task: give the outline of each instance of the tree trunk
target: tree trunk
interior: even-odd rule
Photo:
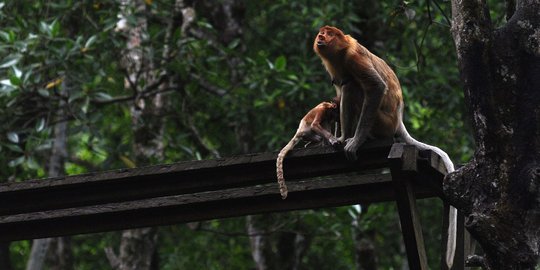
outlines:
[[[66,121],[59,121],[54,128],[54,141],[50,158],[48,164],[48,177],[56,177],[64,175],[64,164],[68,153],[67,146],[67,133],[68,127]],[[26,268],[28,270],[42,270],[48,253],[51,242],[56,240],[51,238],[47,238],[45,239],[36,239],[32,241],[32,246],[30,256]],[[50,253],[50,258],[61,258],[56,261],[61,261],[66,263],[62,269],[73,269],[71,249],[63,249],[61,253],[54,252]],[[66,117],[65,101],[61,101],[57,112],[56,119],[65,119]],[[64,78],[60,91],[61,94],[69,92],[67,78]]]
[[[472,160],[462,168],[447,177],[444,184],[445,194],[451,203],[466,214],[466,227],[482,247],[485,253],[481,263],[485,269],[535,269],[539,258],[540,232],[540,112],[540,2],[536,0],[516,1],[514,12],[506,12],[512,16],[503,27],[496,29],[491,21],[486,1],[461,1],[453,0],[452,5],[453,20],[452,28],[465,95],[474,132],[476,151]]]
[[[171,56],[171,45],[172,37],[177,28],[181,25],[183,32],[193,19],[191,15],[186,18],[182,16],[186,10],[183,0],[176,0],[173,12],[171,14],[165,36],[163,52],[159,68],[156,68],[154,61],[147,53],[148,49],[142,46],[142,42],[148,39],[146,13],[147,4],[142,0],[122,0],[122,15],[123,19],[134,14],[137,19],[136,25],[130,25],[126,23],[118,24],[117,31],[123,31],[127,33],[128,39],[127,48],[124,55],[124,66],[127,75],[125,84],[127,89],[134,92],[135,99],[131,108],[131,115],[134,139],[133,152],[136,166],[142,166],[163,160],[164,150],[163,138],[164,130],[163,112],[168,104],[161,91],[150,97],[144,97],[151,85],[157,84],[158,90],[164,90],[170,86],[171,74],[164,69]],[[135,269],[159,269],[156,252],[157,234],[157,228],[145,228],[141,229],[127,230],[122,233],[118,257],[110,247],[105,250],[112,267],[120,270]]]
[[[300,220],[295,225],[294,232],[284,232],[276,231],[276,227],[280,227],[281,216],[287,218],[289,215],[277,214],[263,214],[265,215],[249,216],[246,219],[246,224],[247,230],[250,240],[252,255],[257,270],[276,269],[285,269],[294,270],[301,269],[301,261],[311,243],[312,236],[306,234],[298,233],[306,230]]]
[[[251,254],[255,264],[257,270],[261,270],[274,269],[270,264],[273,262],[272,258],[272,252],[267,233],[263,228],[264,226],[260,226],[258,223],[262,222],[265,226],[269,222],[264,222],[263,217],[270,217],[267,215],[257,217],[251,216],[246,216],[246,222],[247,232],[250,237]]]
[[[10,248],[10,243],[8,242],[0,242],[0,269],[11,270],[12,268],[10,257],[10,251],[9,246]]]
[[[69,270],[74,269],[74,264],[72,251],[71,244],[71,237],[59,237],[57,238],[52,238],[49,246],[49,250],[46,259],[46,263],[49,267],[46,269],[53,270]]]
[[[147,21],[145,15],[146,5],[143,0],[121,0],[123,18],[133,15],[137,18],[136,25],[126,24],[124,29],[118,29],[126,32],[128,37],[127,49],[123,55],[126,72],[126,87],[128,91],[134,91],[136,98],[131,108],[131,115],[134,135],[133,148],[135,162],[138,166],[149,165],[151,157],[161,161],[163,152],[163,146],[161,142],[162,133],[162,121],[154,116],[160,112],[163,104],[161,94],[156,95],[150,102],[144,98],[140,97],[140,82],[147,84],[151,79],[149,73],[152,69],[152,60],[144,52],[143,41],[147,39]],[[111,249],[106,250],[112,268],[120,270],[136,269],[147,270],[151,269],[153,256],[155,251],[157,237],[156,228],[143,228],[123,231],[118,256],[114,255]]]
[[[27,262],[26,269],[29,270],[39,270],[43,269],[44,261],[52,239],[50,238],[46,238],[44,239],[34,239],[32,242],[32,246],[29,258]]]
[[[363,228],[361,224],[363,216],[368,211],[369,205],[364,204],[360,206],[360,210],[353,221],[352,226],[352,234],[354,238],[355,252],[356,266],[358,270],[377,270],[377,254],[375,248],[375,231],[371,229],[367,230]]]

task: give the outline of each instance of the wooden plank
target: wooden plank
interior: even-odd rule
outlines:
[[[289,197],[282,201],[277,187],[274,183],[266,185],[170,196],[126,202],[122,202],[21,214],[0,217],[0,241],[7,241],[67,235],[171,224],[271,212],[327,207],[395,200],[395,195],[391,178],[389,174],[376,175],[346,175],[313,179],[289,183]],[[416,191],[418,197],[430,197],[434,196],[429,189],[420,187]]]
[[[275,182],[275,161],[277,153],[259,153],[212,160],[179,162],[179,163],[93,173],[40,180],[30,180],[25,182],[0,184],[0,215],[13,214],[126,201],[207,191],[262,184]],[[347,161],[341,149],[336,149],[330,146],[296,149],[290,152],[284,163],[285,176],[288,183],[309,177],[330,175],[338,173],[358,171],[365,169],[387,167],[387,157],[392,141],[370,141],[360,148],[359,160],[355,162]]]
[[[465,252],[468,252],[469,246],[464,246],[470,244],[469,242],[465,243],[465,233],[466,233],[464,225],[464,216],[462,212],[458,210],[457,221],[456,246],[455,256],[453,265],[451,269],[454,270],[465,270],[465,261],[468,254]]]
[[[419,157],[417,163],[418,172],[420,172],[415,175],[415,179],[419,182],[429,186],[437,193],[440,198],[444,200],[443,189],[443,181],[446,174],[446,169],[441,157],[434,152],[430,150],[423,150],[419,152]]]
[[[413,180],[417,172],[417,162],[418,151],[415,146],[399,144],[394,144],[389,155],[391,172],[394,186],[396,193],[396,199],[401,225],[403,237],[405,244],[409,266],[410,269],[428,269],[427,258],[425,250],[421,226],[420,219],[416,203],[416,198],[413,184]]]
[[[447,244],[448,238],[449,214],[450,204],[446,203],[443,202],[443,209],[442,224],[441,229],[442,227],[441,236],[441,258],[440,262],[441,270],[448,270],[448,267],[446,263]]]

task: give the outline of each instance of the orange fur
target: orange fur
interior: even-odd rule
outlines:
[[[336,90],[340,96],[343,91],[351,90],[353,96],[352,101],[345,101],[345,103],[355,103],[350,105],[344,104],[342,99],[342,107],[352,106],[353,115],[354,120],[352,125],[347,126],[342,123],[342,129],[350,129],[341,131],[345,136],[343,140],[348,139],[355,136],[355,123],[358,123],[365,97],[370,95],[369,91],[376,91],[371,87],[374,81],[381,81],[385,86],[384,92],[378,106],[374,120],[367,135],[371,137],[392,137],[396,132],[399,126],[399,108],[403,102],[401,88],[397,77],[391,68],[381,59],[370,52],[349,35],[345,35],[342,31],[337,28],[329,26],[325,26],[320,29],[319,33],[315,39],[313,47],[315,52],[319,55],[326,69],[334,81],[343,82],[350,78],[352,81],[342,86],[337,86]]]
[[[289,142],[280,152],[276,161],[276,167],[277,177],[281,195],[284,200],[287,197],[288,191],[285,183],[283,171],[283,161],[288,152],[301,140],[312,142],[328,141],[331,145],[338,143],[337,138],[330,132],[332,123],[337,121],[339,109],[337,102],[322,102],[312,109],[303,117],[295,134]]]

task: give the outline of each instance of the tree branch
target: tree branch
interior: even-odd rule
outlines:
[[[118,257],[114,252],[112,248],[113,247],[107,247],[103,249],[105,253],[107,258],[108,259],[112,269],[118,269],[121,263]]]
[[[513,15],[515,11],[516,5],[516,4],[515,0],[506,0],[506,19],[508,22]]]
[[[445,19],[447,23],[448,24],[444,26],[450,26],[452,25],[451,21],[447,15],[441,7],[437,1],[438,0],[433,0],[433,2],[437,8],[441,13]],[[436,23],[443,24],[441,23],[434,21]]]
[[[191,79],[196,80],[201,87],[211,93],[221,97],[225,95],[228,91],[224,89],[218,87],[212,84],[211,84],[205,80],[201,79],[202,78],[198,75],[193,73],[190,73],[190,75]]]
[[[196,145],[203,149],[208,153],[212,154],[215,158],[222,158],[217,150],[210,147],[206,144],[200,135],[200,134],[197,128],[194,124],[193,122],[193,118],[190,116],[188,116],[188,127],[193,138],[195,139]]]

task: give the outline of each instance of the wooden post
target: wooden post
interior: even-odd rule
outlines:
[[[465,240],[465,236],[464,217],[463,213],[460,212],[462,211],[458,211],[457,220],[457,224],[456,247],[456,251],[453,265],[452,270],[461,270],[465,269],[465,261],[467,254],[464,253],[468,250],[468,245],[466,249]]]
[[[428,269],[427,258],[425,250],[421,226],[420,219],[416,203],[416,197],[413,190],[412,181],[417,171],[417,162],[418,151],[416,147],[411,145],[398,144],[394,144],[389,155],[391,174],[396,194],[396,198],[403,236],[404,240],[410,269]]]

